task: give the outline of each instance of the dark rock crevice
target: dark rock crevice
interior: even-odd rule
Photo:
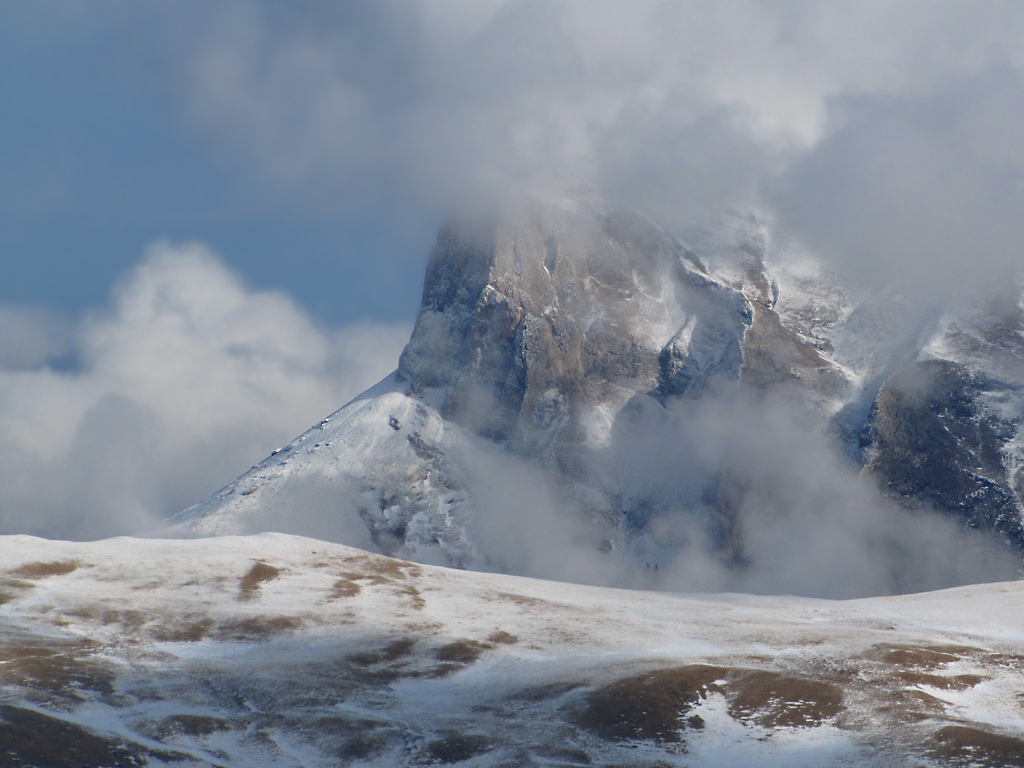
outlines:
[[[927,506],[954,515],[968,527],[997,531],[1018,546],[1024,548],[1024,531],[1021,526],[1020,504],[1006,466],[1003,447],[1015,434],[1019,423],[1000,420],[985,412],[978,401],[984,394],[1006,389],[1008,385],[970,372],[966,367],[942,359],[919,362],[890,378],[880,391],[874,407],[868,439],[869,459],[866,469],[893,496],[909,507]]]

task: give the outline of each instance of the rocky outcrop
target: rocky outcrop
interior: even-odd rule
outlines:
[[[851,383],[847,372],[775,310],[780,290],[766,268],[767,234],[755,219],[726,218],[715,232],[696,233],[699,252],[639,214],[602,205],[562,202],[534,205],[494,221],[488,229],[452,224],[442,230],[428,266],[421,311],[397,374],[416,393],[436,402],[443,416],[474,433],[553,470],[594,515],[619,529],[618,538],[635,536],[670,503],[665,488],[640,489],[607,463],[619,444],[645,440],[641,433],[665,420],[671,402],[697,400],[743,386],[758,391],[793,386],[816,404],[842,397]],[[742,483],[742,467],[721,475],[697,480],[696,485],[720,488],[714,504],[719,510],[711,524],[731,551],[740,552],[734,500]]]
[[[884,488],[906,505],[929,507],[956,515],[970,527],[996,530],[1024,548],[1024,532],[1021,527],[1020,502],[1011,483],[1004,449],[1014,437],[1020,422],[1001,419],[983,406],[984,398],[1005,393],[1005,386],[969,371],[964,365],[942,360],[921,361],[891,378],[879,393],[869,431],[870,461],[866,469],[880,480]]]
[[[891,376],[880,389],[863,439],[867,469],[889,493],[908,506],[923,506],[951,514],[970,527],[995,531],[1024,550],[1024,474],[1022,470],[1022,426],[1024,422],[1024,319],[1019,292],[1011,290],[998,299],[989,300],[960,316],[946,316],[918,360]]]
[[[437,390],[443,416],[523,455],[537,455],[569,434],[576,440],[580,408],[646,394],[661,400],[699,397],[709,390],[740,381],[763,388],[795,380],[822,391],[838,392],[847,383],[844,373],[812,344],[784,325],[773,309],[776,297],[764,263],[764,230],[751,220],[730,253],[715,254],[738,274],[721,277],[703,263],[699,255],[641,215],[604,206],[536,205],[500,220],[487,232],[450,225],[442,230],[428,266],[421,310],[410,342],[402,355],[398,375],[417,393]]]
[[[600,400],[617,386],[639,391],[658,388],[658,352],[675,331],[681,311],[675,296],[692,268],[679,244],[639,218],[607,213],[597,216],[568,209],[537,207],[500,221],[486,240],[466,237],[460,228],[451,224],[442,231],[428,265],[422,307],[410,342],[400,359],[399,374],[416,393],[440,389],[442,415],[518,452],[530,453],[549,443],[570,420],[575,404]]]

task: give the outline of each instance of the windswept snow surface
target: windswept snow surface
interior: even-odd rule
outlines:
[[[87,543],[55,542],[21,536],[0,537],[0,741],[3,765],[378,766],[456,764],[470,766],[787,766],[1021,766],[1024,758],[1024,582],[978,585],[934,593],[843,602],[743,595],[689,596],[605,589],[408,563],[331,543],[281,534],[189,540],[116,539]]]

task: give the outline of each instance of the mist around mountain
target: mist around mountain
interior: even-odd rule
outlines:
[[[176,520],[172,530],[185,535],[233,534],[275,530],[311,535],[422,562],[604,585],[691,591],[736,591],[846,597],[908,592],[1017,577],[1022,549],[1021,427],[1024,350],[1020,285],[1011,282],[995,295],[961,304],[936,303],[844,276],[806,253],[773,244],[770,226],[749,214],[697,220],[674,232],[628,207],[610,205],[592,193],[528,201],[452,220],[441,232],[427,267],[421,311],[395,373]]]

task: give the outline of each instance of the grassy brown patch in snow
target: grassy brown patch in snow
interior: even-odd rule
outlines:
[[[463,664],[447,662],[436,665],[421,676],[438,679],[450,677],[465,668]]]
[[[477,734],[450,733],[441,738],[430,742],[426,745],[426,751],[430,758],[445,764],[451,764],[465,761],[491,750],[494,746],[493,740],[485,736]]]
[[[130,585],[130,590],[138,592],[149,591],[153,591],[165,586],[167,582],[163,580],[155,580],[142,584]]]
[[[471,664],[478,660],[484,651],[494,647],[489,644],[467,639],[459,639],[442,646],[435,651],[434,656],[438,661],[462,664]]]
[[[343,571],[339,573],[341,578],[353,582],[363,582],[375,586],[391,584],[394,580],[389,577],[374,573],[370,573],[355,571]]]
[[[409,585],[403,585],[395,590],[400,596],[408,598],[412,608],[416,610],[422,610],[426,607],[426,602],[422,597],[420,592],[415,586]]]
[[[416,638],[401,638],[385,646],[378,651],[368,652],[363,652],[350,656],[349,660],[360,666],[368,666],[397,661],[409,655],[417,642]]]
[[[920,690],[909,689],[887,690],[882,689],[880,703],[875,710],[880,714],[888,716],[898,721],[914,723],[930,719],[942,714],[945,710],[945,702]]]
[[[357,595],[361,592],[362,588],[358,583],[346,578],[336,580],[327,599],[335,599],[353,597]]]
[[[380,654],[383,661],[395,661],[401,658],[408,656],[417,642],[416,638],[402,638],[386,645]]]
[[[985,657],[985,661],[990,665],[1003,667],[1016,670],[1024,671],[1024,656],[1014,654],[998,653],[990,653]]]
[[[944,690],[962,691],[975,686],[982,682],[987,678],[977,675],[966,675],[946,676],[929,674],[915,671],[899,671],[898,678],[908,685],[927,686]]]
[[[198,642],[204,639],[210,633],[215,623],[211,617],[191,615],[182,617],[171,622],[162,624],[150,629],[149,634],[156,640],[160,642]]]
[[[0,579],[0,606],[17,599],[20,597],[19,592],[34,588],[35,584],[30,581],[20,579],[8,578]]]
[[[951,664],[973,656],[977,662],[982,655],[988,663],[991,655],[979,648],[957,645],[930,645],[926,646],[879,644],[869,649],[861,658],[875,662],[861,671],[867,674],[878,702],[876,712],[902,722],[919,722],[939,716],[947,709],[944,701],[918,688],[924,686],[944,690],[967,690],[986,679],[983,675],[967,674],[948,676],[936,673]]]
[[[577,719],[577,723],[608,740],[647,739],[662,742],[680,742],[684,729],[700,729],[705,725],[699,716],[689,716],[690,711],[711,692],[721,693],[727,698],[730,716],[739,721],[752,722],[768,728],[789,727],[811,727],[837,716],[843,709],[843,696],[840,687],[830,682],[769,671],[715,667],[707,665],[692,665],[658,670],[624,678],[589,693],[585,698],[586,707]]]
[[[170,753],[155,753],[136,744],[120,739],[99,736],[77,725],[52,716],[8,705],[0,705],[0,750],[0,765],[13,767],[28,766],[99,766],[106,768],[134,768],[148,763],[147,757],[155,757],[162,760],[180,761],[186,756]]]
[[[137,632],[147,621],[148,617],[143,612],[131,609],[125,610],[109,610],[105,611],[101,614],[100,619],[104,625],[108,626],[116,624],[120,625],[123,630],[130,632]]]
[[[528,687],[519,691],[514,697],[521,700],[538,702],[550,700],[558,698],[572,691],[586,686],[586,683],[581,681],[564,681]]]
[[[107,626],[120,625],[122,631],[134,634],[147,622],[148,617],[140,611],[130,609],[121,611],[117,610],[106,610],[100,613],[94,610],[85,608],[65,611],[63,615],[74,618],[97,623]]]
[[[34,588],[35,584],[31,581],[13,578],[2,578],[0,581],[0,588],[16,590],[24,590]]]
[[[408,598],[412,608],[421,611],[427,604],[415,585],[399,583],[408,577],[417,577],[423,572],[415,564],[383,557],[355,557],[342,561],[347,569],[338,573],[339,578],[329,595],[329,599],[356,596],[361,590],[363,585],[376,586],[390,585],[399,597]]]
[[[372,757],[384,751],[388,743],[386,738],[378,735],[363,733],[357,733],[345,739],[338,750],[338,756],[346,761],[357,760],[364,760]]]
[[[578,724],[601,737],[610,740],[650,739],[661,742],[681,742],[681,732],[687,725],[684,718],[694,706],[711,691],[722,691],[715,683],[726,675],[727,670],[707,665],[691,665],[657,670],[621,679],[587,694],[583,711],[576,718]]]
[[[940,729],[932,737],[933,746],[932,753],[946,765],[955,766],[970,766],[974,768],[1024,768],[1024,740],[1010,736],[988,732],[971,726],[951,725]]]
[[[310,734],[318,744],[326,745],[348,764],[355,760],[364,760],[382,752],[388,745],[388,722],[366,718],[352,719],[337,715],[331,715],[317,718],[303,725],[303,730]]]
[[[592,764],[592,758],[585,750],[577,748],[546,745],[541,745],[534,750],[536,754],[542,757],[559,761],[556,765],[566,768],[570,768],[576,766],[586,766]]]
[[[340,564],[346,569],[340,575],[351,580],[366,580],[373,584],[383,584],[391,581],[420,576],[422,572],[419,566],[410,562],[379,556],[361,556],[343,559]]]
[[[94,610],[85,608],[79,608],[77,609],[67,610],[62,612],[62,616],[89,621],[96,619],[96,614]]]
[[[807,727],[816,726],[840,713],[843,708],[843,696],[840,687],[828,682],[766,671],[748,671],[730,678],[728,686],[730,715],[735,719],[755,722],[760,725],[771,728],[782,727]]]
[[[83,692],[106,694],[113,693],[114,672],[109,664],[90,658],[96,646],[85,641],[67,642],[52,640],[45,644],[34,642],[0,642],[0,684],[20,686],[30,689],[30,698],[39,701],[63,700],[81,701]]]
[[[35,562],[24,564],[9,572],[14,576],[27,579],[36,579],[68,574],[76,570],[79,566],[78,561],[66,560],[65,561]]]
[[[490,643],[500,645],[509,645],[519,643],[519,638],[503,630],[499,630],[490,635],[486,640]]]
[[[270,581],[279,577],[281,573],[280,569],[260,561],[256,561],[249,571],[240,580],[240,600],[248,600],[253,599],[263,583]]]
[[[246,618],[222,623],[213,634],[213,638],[219,641],[237,641],[258,642],[267,640],[284,633],[296,630],[302,626],[302,620],[296,617],[282,616],[267,617],[261,616]]]
[[[874,646],[863,655],[865,659],[881,662],[906,669],[935,669],[960,660],[971,655],[986,653],[981,649],[966,646],[950,645],[918,646],[880,644]]]
[[[446,671],[439,671],[438,666],[425,666],[430,660],[414,653],[420,639],[412,637],[401,637],[385,645],[348,655],[337,669],[336,673],[355,684],[376,687],[387,685],[399,679],[417,679],[443,677],[452,672]],[[462,669],[461,665],[449,664],[453,672]]]
[[[524,608],[533,610],[558,607],[557,605],[546,600],[510,593],[498,592],[493,594],[493,598],[488,599],[496,599],[510,602]]]

